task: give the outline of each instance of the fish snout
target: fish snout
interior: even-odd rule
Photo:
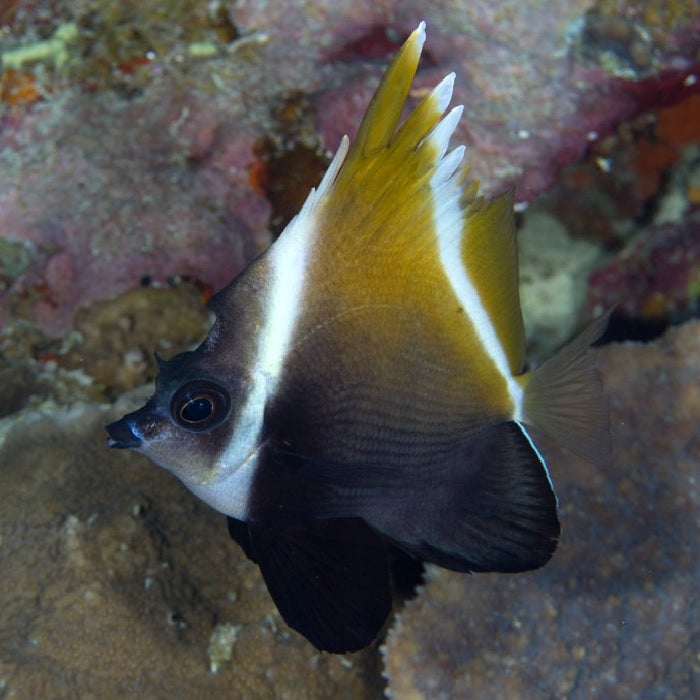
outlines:
[[[138,448],[141,444],[141,439],[135,434],[131,425],[124,417],[106,426],[109,437],[107,441],[108,446],[112,448],[122,449],[129,448]]]

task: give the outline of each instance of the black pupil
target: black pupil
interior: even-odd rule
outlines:
[[[210,417],[214,409],[213,401],[206,397],[196,397],[187,402],[183,407],[180,414],[182,419],[190,423],[197,423],[205,420]]]

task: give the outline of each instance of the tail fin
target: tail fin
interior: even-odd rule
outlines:
[[[604,463],[610,460],[610,436],[608,399],[604,392],[597,368],[595,355],[589,347],[603,334],[609,319],[609,312],[594,321],[575,338],[534,371],[524,376],[523,422],[537,429],[584,458],[596,463]]]

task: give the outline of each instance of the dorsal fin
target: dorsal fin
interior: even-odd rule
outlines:
[[[513,203],[513,193],[509,191],[488,201],[480,197],[473,198],[474,187],[467,187],[463,193],[462,204],[466,212],[461,252],[464,266],[468,271],[473,284],[479,289],[481,300],[488,314],[507,357],[511,373],[515,375],[522,373],[525,360],[526,339],[519,296],[519,279]]]
[[[374,94],[358,129],[352,152],[368,156],[378,149],[389,145],[398,125],[407,96],[419,62],[426,36],[425,31],[425,22],[421,22],[404,43],[384,74],[378,87]]]
[[[342,166],[334,158],[334,181],[328,184],[324,201],[317,201],[319,220],[324,229],[320,243],[329,242],[338,255],[344,245],[355,249],[370,240],[382,246],[387,254],[393,245],[419,254],[426,253],[424,245],[435,246],[433,196],[436,178],[443,183],[453,178],[456,190],[457,172],[465,150],[461,146],[445,156],[451,136],[464,109],[460,106],[444,114],[452,95],[455,74],[449,74],[424,98],[399,127],[403,110],[419,61],[425,38],[425,24],[421,22],[404,44],[385,72],[362,120],[355,140]]]
[[[365,343],[366,333],[382,334],[386,356],[404,357],[407,347],[443,368],[442,380],[463,389],[466,404],[479,403],[476,413],[508,418],[514,413],[513,391],[521,389],[512,379],[513,369],[522,369],[522,322],[520,318],[512,227],[512,199],[507,196],[488,204],[477,196],[478,183],[467,184],[467,168],[462,164],[464,145],[449,150],[450,141],[464,109],[461,105],[448,110],[455,79],[454,73],[446,76],[401,123],[404,106],[418,65],[426,33],[422,23],[410,36],[388,68],[363,119],[354,144],[343,161],[347,143],[344,139],[322,184],[274,246],[278,274],[296,280],[303,269],[303,299],[299,304],[290,349],[299,353],[315,334],[325,332],[329,341],[342,326],[349,342]],[[514,307],[491,320],[500,303]],[[506,294],[481,288],[505,285]],[[474,263],[475,278],[465,262]],[[511,319],[515,319],[514,329],[506,328]]]

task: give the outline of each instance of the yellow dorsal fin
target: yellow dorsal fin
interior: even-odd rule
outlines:
[[[522,370],[524,341],[517,292],[517,276],[512,227],[512,199],[508,196],[486,203],[477,196],[478,184],[467,182],[463,145],[449,150],[450,139],[462,115],[462,105],[448,110],[455,79],[454,73],[445,77],[401,123],[402,114],[426,35],[422,22],[407,40],[386,71],[362,121],[355,143],[344,159],[348,143],[344,139],[317,192],[313,192],[296,221],[283,236],[296,237],[290,247],[305,248],[304,310],[298,325],[300,343],[337,321],[359,343],[364,333],[384,334],[388,357],[401,357],[408,343],[412,351],[443,367],[445,382],[463,387],[463,393],[482,407],[475,411],[505,418],[515,411],[512,372]],[[474,276],[466,263],[474,264]],[[504,293],[490,287],[505,287]]]
[[[441,160],[462,109],[457,108],[444,118],[444,112],[452,96],[454,73],[449,74],[421,102],[397,130],[404,107],[420,58],[425,39],[425,22],[421,23],[409,36],[386,70],[362,120],[351,148],[347,136],[343,137],[334,158],[318,188],[312,190],[292,229],[302,227],[313,215],[323,228],[322,240],[317,242],[317,254],[323,257],[325,244],[332,245],[336,254],[345,246],[358,246],[362,238],[371,238],[380,233],[385,242],[395,232],[408,230],[399,226],[383,227],[382,222],[395,216],[414,217],[428,223],[431,205],[430,178]],[[464,149],[456,149],[460,158],[452,158],[451,175],[459,164]],[[413,232],[429,232],[433,227],[412,227]]]
[[[426,36],[425,31],[425,22],[421,22],[404,43],[384,74],[360,124],[352,151],[367,156],[379,148],[389,145],[398,125],[409,90],[419,62]]]
[[[435,245],[433,195],[434,177],[438,172],[442,181],[450,179],[458,168],[464,151],[461,147],[444,157],[452,134],[462,112],[461,106],[444,114],[452,95],[455,74],[448,75],[428,94],[399,127],[404,105],[418,65],[425,38],[425,26],[423,21],[408,38],[387,69],[361,123],[355,140],[345,161],[334,159],[333,179],[319,189],[314,203],[324,230],[319,245],[333,245],[335,255],[371,242],[396,255],[402,247],[405,254],[425,254],[425,245]],[[347,146],[343,140],[339,152]]]

